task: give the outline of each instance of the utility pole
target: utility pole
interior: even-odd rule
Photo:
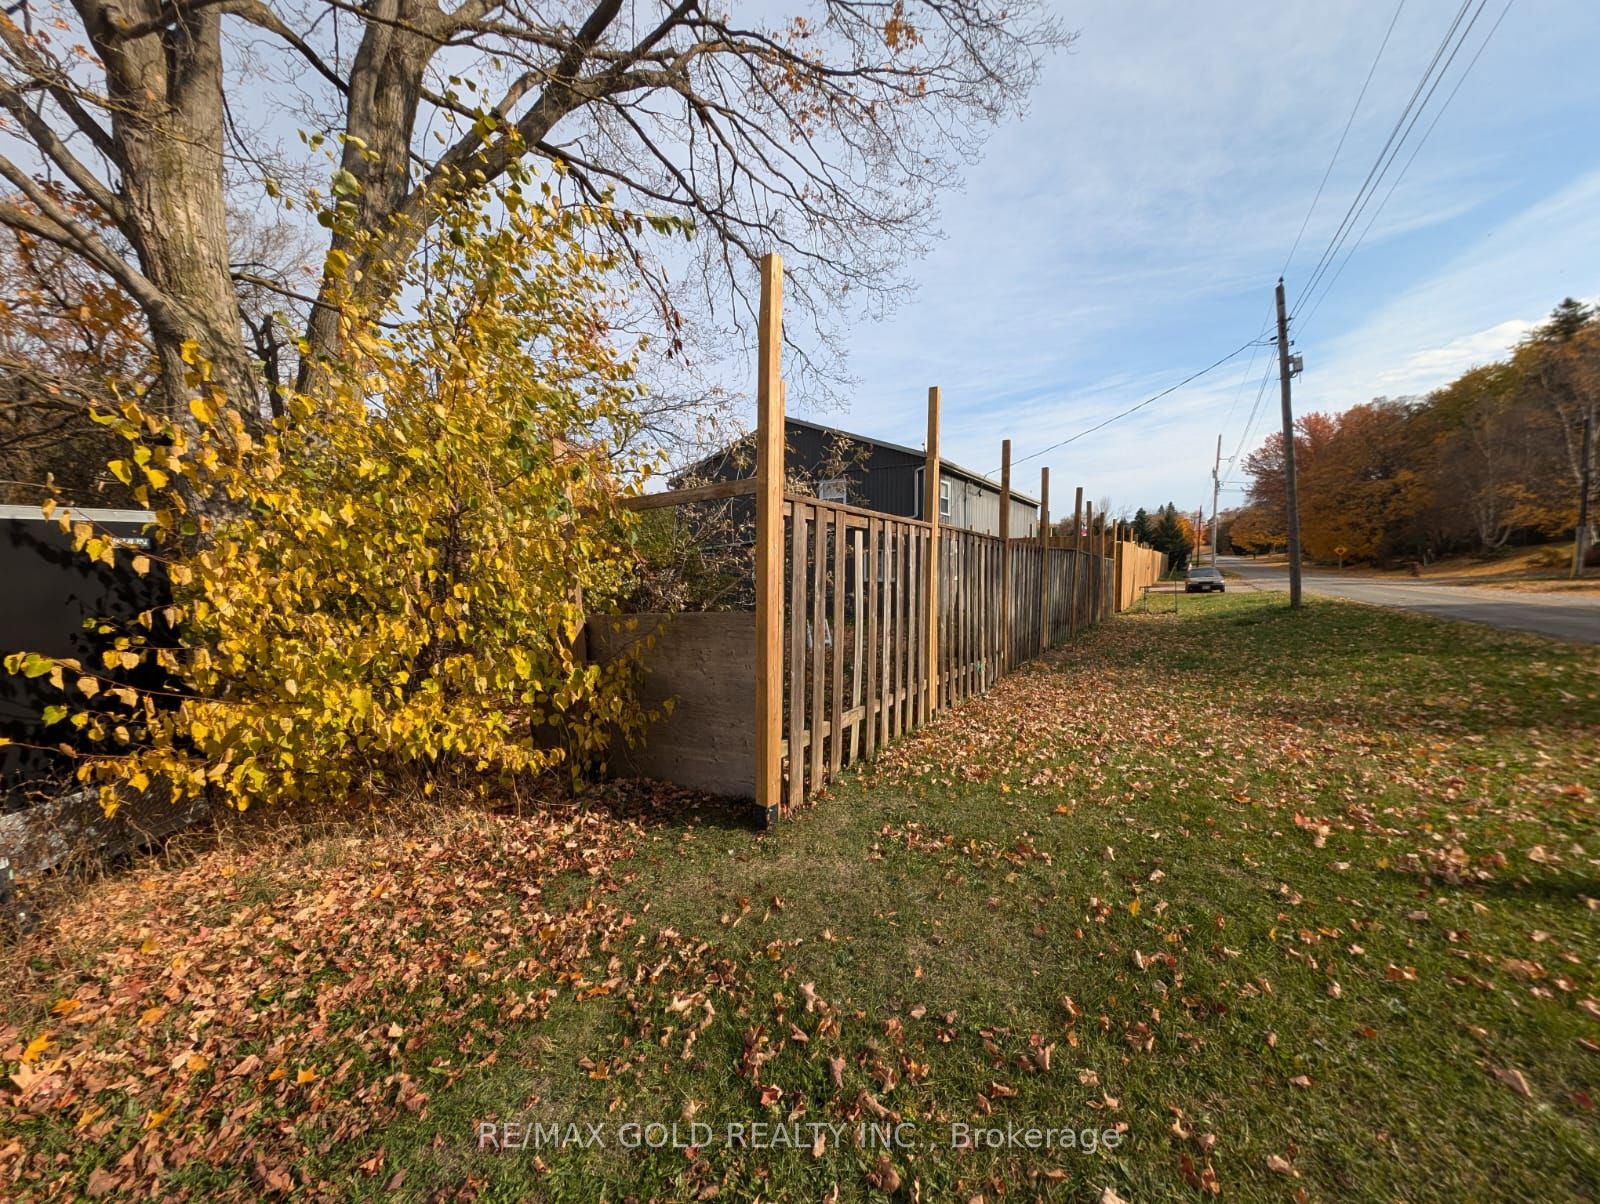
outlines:
[[[1291,376],[1284,282],[1280,276],[1276,289],[1277,338],[1280,377],[1286,496],[1286,514],[1291,608],[1298,608],[1302,601],[1301,554],[1294,444],[1294,428],[1291,398]]]
[[[1222,436],[1219,432],[1213,475],[1213,495],[1211,545],[1212,550],[1211,563],[1214,568],[1217,562],[1218,526],[1218,502],[1220,487],[1220,455],[1222,447]]]
[[[1584,576],[1588,549],[1589,519],[1590,500],[1593,492],[1595,406],[1591,404],[1585,412],[1581,449],[1581,477],[1579,506],[1575,539],[1574,557],[1571,576],[1577,578]]]

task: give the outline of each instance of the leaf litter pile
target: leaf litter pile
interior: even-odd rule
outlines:
[[[0,1026],[8,1089],[0,1094],[0,1195],[170,1196],[208,1199],[292,1193],[342,1195],[310,1170],[315,1162],[404,1116],[426,1117],[430,1100],[470,1070],[494,1063],[503,1035],[538,1020],[560,994],[603,990],[586,977],[585,962],[624,935],[632,919],[610,902],[617,867],[644,829],[638,816],[659,801],[641,789],[618,809],[546,812],[528,817],[440,812],[395,830],[287,846],[271,839],[207,851],[180,869],[148,864],[87,886],[80,899],[49,914],[46,928],[5,954],[8,991]]]
[[[31,953],[38,998],[11,1008],[0,1182],[70,1194],[126,1185],[173,1196],[398,1194],[422,1199],[1245,1199],[1593,1197],[1600,1157],[1600,748],[1600,656],[1593,651],[1330,602],[1291,617],[1267,598],[1229,595],[1186,605],[1181,616],[1123,617],[912,734],[764,838],[733,822],[473,819],[424,848],[390,837],[312,865],[151,872],[105,887],[54,926],[60,949]],[[484,1125],[540,1125],[581,1139],[484,1143]]]

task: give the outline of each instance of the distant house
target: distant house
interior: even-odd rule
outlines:
[[[786,418],[786,459],[791,488],[858,508],[923,520],[925,451],[799,419]],[[945,459],[940,460],[940,523],[993,535],[999,535],[1000,487],[996,481]],[[673,485],[730,480],[754,474],[753,445],[748,437],[708,457],[675,477]],[[1011,495],[1010,534],[1016,538],[1038,533],[1039,501],[1014,491]]]

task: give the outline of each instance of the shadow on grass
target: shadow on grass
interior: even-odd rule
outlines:
[[[686,827],[691,826],[756,834],[759,830],[755,806],[752,800],[710,795],[648,779],[617,779],[600,785],[580,796],[577,802],[580,809],[597,811],[620,820],[638,822],[651,826]]]

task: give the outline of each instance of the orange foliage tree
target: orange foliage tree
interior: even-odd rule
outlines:
[[[1424,560],[1452,551],[1489,552],[1510,542],[1548,539],[1574,531],[1582,475],[1582,426],[1600,404],[1600,320],[1594,310],[1569,299],[1502,362],[1476,366],[1422,399],[1375,400],[1337,414],[1308,413],[1297,422],[1295,437],[1301,535],[1306,554],[1316,560],[1351,559],[1384,561],[1405,556]],[[1234,518],[1234,546],[1251,551],[1284,545],[1287,535],[1282,435],[1274,433],[1244,461],[1251,482],[1247,506]]]
[[[137,307],[112,280],[57,244],[0,225],[0,500],[17,503],[35,502],[55,492],[78,504],[123,505],[129,501],[127,491],[105,468],[118,443],[89,417],[92,406],[109,407],[116,395],[148,390],[155,377],[155,363]],[[92,222],[93,214],[59,189],[51,195]]]

